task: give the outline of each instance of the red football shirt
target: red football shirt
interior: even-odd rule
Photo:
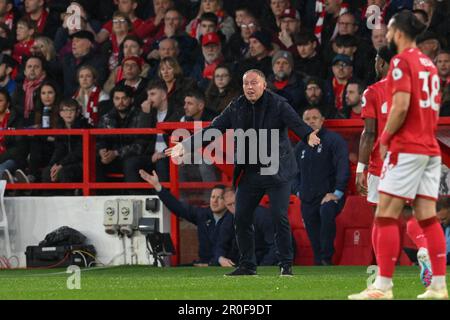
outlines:
[[[387,79],[385,78],[368,87],[363,94],[361,118],[371,118],[377,120],[377,129],[375,143],[370,156],[368,173],[380,177],[383,163],[379,151],[379,138],[385,127],[387,119],[388,110],[386,97]]]
[[[437,127],[440,103],[440,80],[438,74],[437,69],[431,60],[417,48],[410,48],[392,58],[388,75],[387,91],[388,107],[390,111],[392,104],[392,99],[395,93],[400,92],[406,92],[411,94],[410,104],[406,118],[402,126],[394,135],[389,146],[389,151],[396,153],[405,153],[420,154],[434,156],[440,155],[440,149],[435,134]]]

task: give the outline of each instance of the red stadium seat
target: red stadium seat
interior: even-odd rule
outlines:
[[[373,253],[371,241],[371,235],[373,220],[373,213],[372,209],[368,204],[365,198],[360,196],[349,196],[342,211],[336,219],[337,229],[335,243],[335,254],[333,258],[333,263],[337,265],[370,265],[373,261]]]

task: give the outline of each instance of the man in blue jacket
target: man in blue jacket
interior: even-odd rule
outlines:
[[[344,194],[347,187],[350,173],[349,166],[348,148],[346,142],[341,136],[322,127],[324,119],[318,108],[312,107],[304,111],[302,120],[314,130],[319,130],[318,135],[322,142],[313,148],[301,141],[296,145],[295,154],[300,171],[293,184],[293,190],[300,195],[302,215],[305,225],[313,249],[315,265],[331,265],[334,251],[334,241],[336,233],[336,226],[335,219],[342,209],[345,202]]]
[[[185,219],[197,226],[199,246],[198,252],[199,260],[194,262],[194,266],[201,266],[214,265],[217,255],[218,245],[218,237],[223,224],[228,220],[233,218],[227,210],[224,203],[223,194],[226,186],[218,185],[213,188],[211,192],[209,207],[197,207],[181,202],[172,195],[169,190],[163,188],[155,171],[151,174],[141,169],[139,172],[143,180],[154,186],[156,192],[159,197],[166,207],[176,215],[181,218]]]
[[[265,76],[260,70],[252,69],[245,72],[243,79],[243,88],[244,94],[232,101],[222,113],[214,119],[209,127],[202,130],[172,148],[166,149],[166,154],[175,159],[179,159],[193,150],[197,150],[197,141],[201,141],[201,146],[207,146],[212,140],[201,138],[205,134],[217,131],[224,133],[228,129],[233,129],[237,132],[254,133],[254,138],[245,139],[243,143],[235,145],[234,185],[237,185],[236,199],[235,227],[237,240],[240,252],[239,267],[227,276],[250,276],[256,274],[257,263],[255,253],[255,246],[253,222],[255,210],[264,194],[268,194],[270,201],[270,209],[275,227],[275,241],[280,269],[280,276],[292,276],[292,269],[293,253],[290,227],[287,215],[291,185],[291,181],[297,172],[297,165],[288,135],[288,128],[292,130],[302,139],[311,146],[318,145],[320,141],[315,132],[303,122],[295,111],[288,103],[286,99],[266,89],[267,85]],[[272,163],[267,164],[261,154],[261,148],[271,155],[275,155]]]

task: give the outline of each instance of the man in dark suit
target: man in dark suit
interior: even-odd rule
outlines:
[[[238,132],[243,130],[250,135],[256,131],[255,139],[244,139],[243,143],[236,144],[235,151],[235,166],[233,183],[237,185],[236,198],[235,228],[240,254],[239,266],[229,276],[256,275],[256,263],[253,222],[255,209],[266,192],[270,200],[270,209],[275,226],[275,239],[279,264],[282,276],[291,276],[293,255],[290,226],[287,215],[290,191],[290,182],[297,171],[297,165],[288,135],[288,127],[292,130],[303,140],[312,146],[319,144],[320,140],[314,131],[302,121],[294,110],[283,97],[266,90],[267,85],[264,73],[256,69],[251,69],[243,75],[243,88],[244,94],[236,99],[217,117],[213,121],[210,126],[166,151],[166,153],[176,159],[191,151],[195,142],[202,140],[201,136],[212,129],[219,130],[223,133],[228,129],[234,129],[236,138]],[[258,157],[254,149],[258,145],[263,147],[272,154],[276,155],[274,161],[268,166],[263,157]],[[211,141],[202,141],[202,145],[206,147]],[[252,161],[256,157],[256,163],[247,160],[249,155]],[[261,129],[265,129],[266,136]]]

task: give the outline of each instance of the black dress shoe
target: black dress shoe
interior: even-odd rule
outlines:
[[[232,272],[225,274],[225,276],[253,276],[257,275],[256,270],[253,270],[242,267],[238,267]]]
[[[285,266],[281,266],[280,269],[280,276],[284,276],[291,277],[293,276],[292,267],[293,266],[287,265]]]

